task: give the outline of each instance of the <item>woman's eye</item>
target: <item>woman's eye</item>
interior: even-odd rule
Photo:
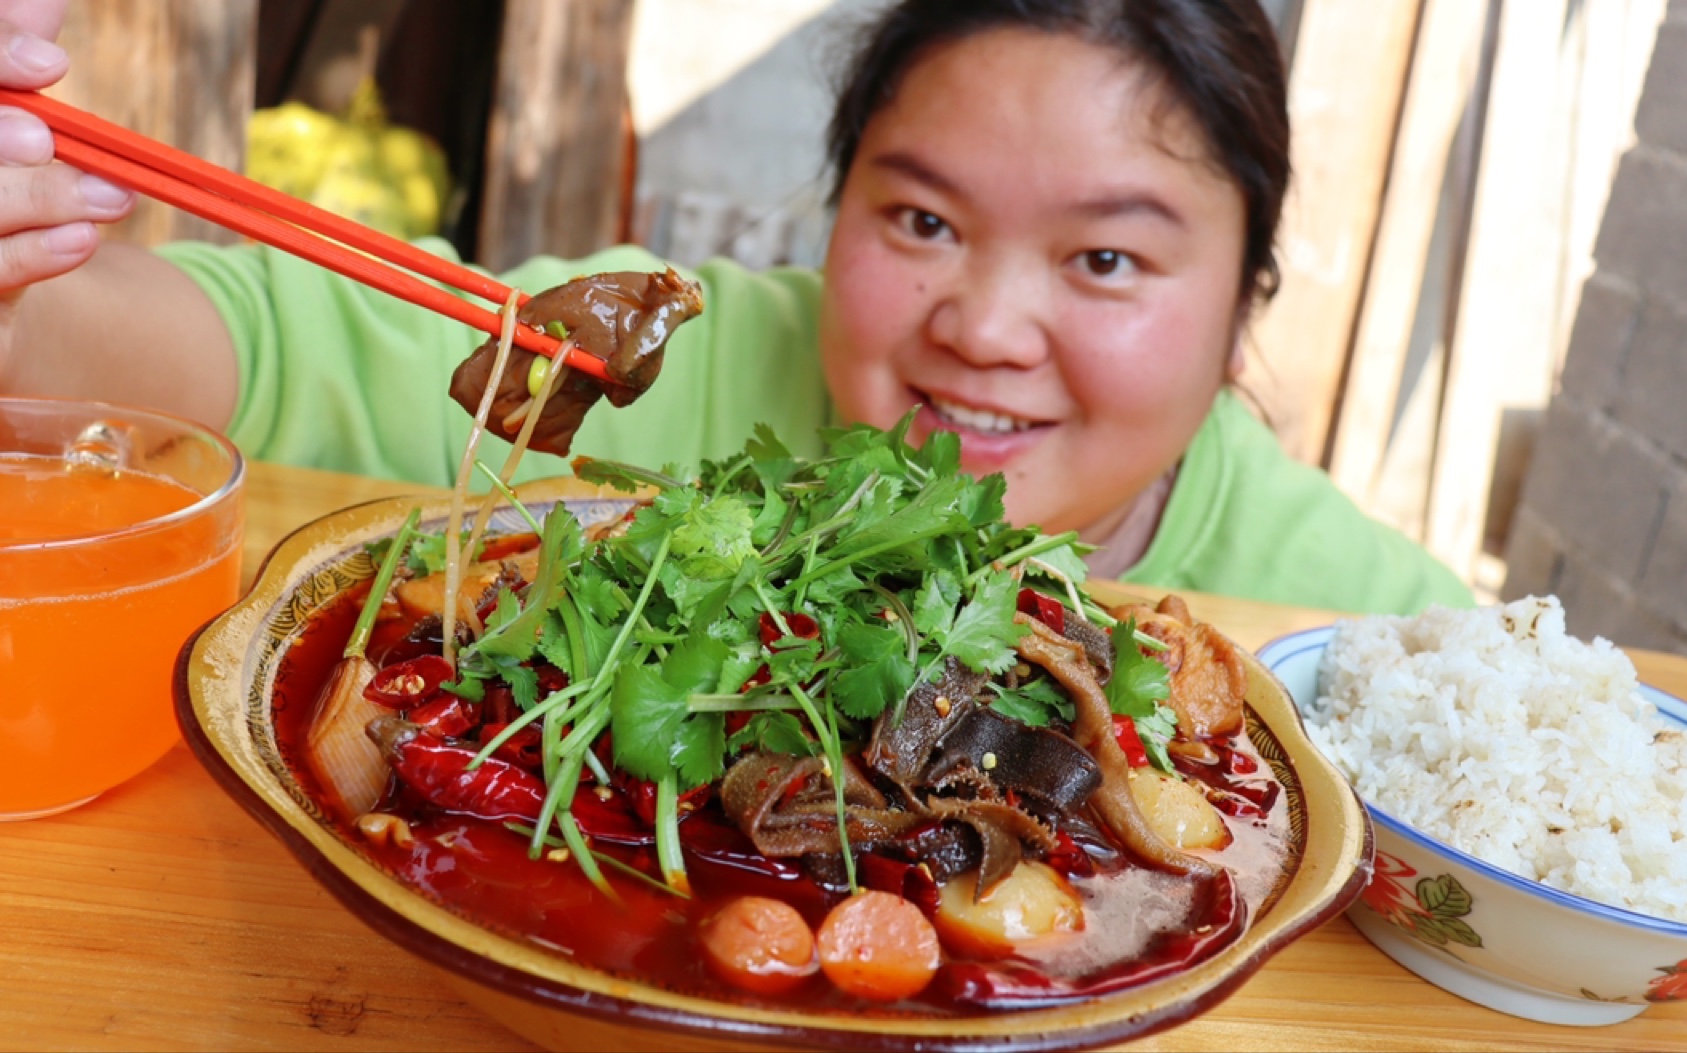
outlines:
[[[1135,261],[1127,254],[1118,250],[1102,249],[1086,251],[1079,258],[1080,264],[1087,273],[1096,277],[1110,277],[1127,275],[1136,269]]]
[[[920,240],[934,240],[943,236],[950,230],[949,226],[945,220],[933,213],[918,208],[905,208],[900,211],[898,218],[900,224],[907,233]]]

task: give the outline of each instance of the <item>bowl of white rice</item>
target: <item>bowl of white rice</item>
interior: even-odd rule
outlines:
[[[1584,642],[1566,634],[1563,609],[1554,597],[1530,598],[1469,611],[1433,607],[1418,617],[1366,616],[1279,638],[1258,653],[1296,699],[1314,742],[1354,785],[1374,819],[1377,853],[1371,882],[1348,916],[1368,939],[1403,966],[1457,995],[1497,1010],[1554,1024],[1601,1025],[1628,1019],[1657,1002],[1687,999],[1687,703],[1639,682],[1630,659],[1605,639]]]

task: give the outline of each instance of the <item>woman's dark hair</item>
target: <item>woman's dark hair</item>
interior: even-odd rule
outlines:
[[[832,200],[837,201],[869,120],[892,99],[903,78],[930,50],[993,29],[1020,28],[1075,36],[1089,43],[1114,48],[1146,68],[1191,115],[1203,132],[1213,161],[1240,187],[1246,207],[1247,226],[1241,285],[1241,296],[1270,298],[1279,282],[1273,242],[1290,174],[1286,81],[1282,52],[1271,23],[1256,0],[901,0],[869,25],[843,75],[826,141],[833,174]]]

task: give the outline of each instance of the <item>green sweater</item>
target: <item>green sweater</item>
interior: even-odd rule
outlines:
[[[228,433],[248,457],[442,485],[453,480],[471,420],[446,394],[450,372],[483,338],[456,322],[411,306],[272,249],[180,243],[158,250],[204,288],[230,328],[238,359],[241,393]],[[1431,602],[1468,607],[1472,595],[1448,570],[1405,536],[1365,516],[1322,472],[1288,458],[1268,429],[1225,392],[1188,449],[1156,535],[1144,557],[1122,576],[1125,581],[1344,611],[1415,613]],[[634,463],[686,468],[739,451],[757,422],[767,422],[797,454],[818,453],[817,429],[832,413],[816,349],[821,277],[813,271],[782,268],[756,274],[719,259],[689,274],[704,283],[706,312],[674,335],[660,381],[632,408],[591,414],[574,443],[577,452]],[[584,273],[662,267],[650,253],[628,246],[575,262],[538,257],[502,277],[516,288],[541,291]],[[525,457],[518,480],[566,472],[567,464],[546,454]],[[500,465],[508,445],[488,436],[479,456]],[[446,243],[429,240],[425,248],[449,256]]]

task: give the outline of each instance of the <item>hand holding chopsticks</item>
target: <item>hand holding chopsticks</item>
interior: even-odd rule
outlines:
[[[55,157],[69,165],[103,177],[400,298],[497,336],[502,329],[498,313],[460,298],[418,278],[418,274],[502,305],[512,291],[500,282],[161,143],[35,92],[0,89],[0,105],[16,107],[40,118],[53,133]],[[604,361],[528,325],[515,326],[515,345],[550,358],[562,353],[564,364],[608,382]]]

